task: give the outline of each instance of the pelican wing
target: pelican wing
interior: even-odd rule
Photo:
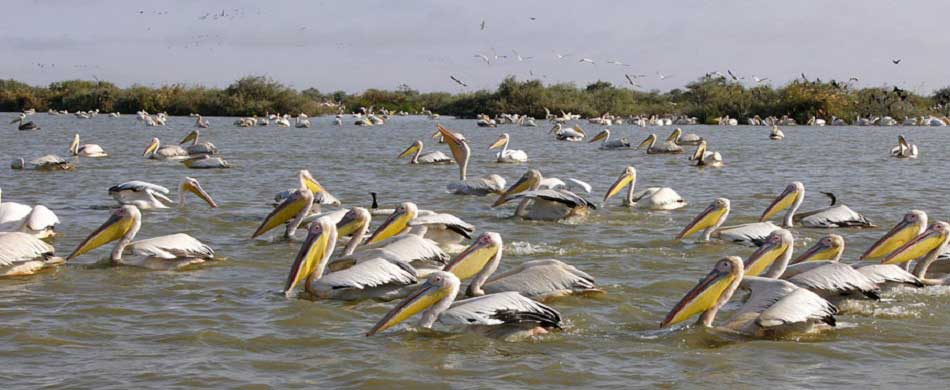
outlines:
[[[674,190],[668,187],[652,187],[634,194],[633,201],[636,202],[638,207],[653,209],[664,209],[677,208],[685,206],[685,200]]]
[[[567,189],[567,184],[563,181],[557,178],[553,177],[544,177],[539,183],[539,189]]]
[[[143,256],[160,258],[169,260],[181,258],[194,258],[209,259],[214,257],[214,253],[213,249],[187,234],[180,233],[136,241],[130,244],[127,250],[136,255]]]
[[[846,205],[839,205],[795,216],[805,227],[819,227],[823,228],[840,227],[868,227],[872,226],[872,222],[865,217],[855,212]]]
[[[771,232],[779,228],[779,227],[770,222],[759,222],[720,228],[713,235],[723,240],[748,246],[760,246],[765,240]]]
[[[505,272],[494,275],[487,280],[483,288],[488,293],[498,293],[508,291],[518,292],[530,298],[545,296],[553,293],[579,291],[592,289],[596,288],[594,277],[570,265],[555,259],[543,259],[525,262]]]
[[[455,161],[441,151],[433,151],[424,153],[419,156],[418,161],[421,164],[446,163],[450,163]]]
[[[584,191],[585,193],[590,194],[592,190],[592,186],[588,183],[578,179],[574,178],[569,178],[565,181],[566,183],[567,189],[571,190],[580,189]]]
[[[867,264],[855,266],[855,270],[868,278],[875,284],[880,285],[887,283],[895,283],[908,284],[920,287],[924,286],[921,280],[912,274],[895,264],[885,264],[867,263]]]
[[[853,268],[849,265],[831,261],[810,261],[789,266],[781,278],[821,295],[846,295],[854,293],[861,293],[873,299],[879,299],[879,290],[876,284],[867,277]]]
[[[552,202],[560,203],[572,208],[581,206],[585,206],[593,209],[597,208],[591,202],[567,190],[562,190],[540,189],[542,190],[528,191],[520,193],[510,198],[513,201],[524,199],[539,199]]]
[[[733,318],[743,318],[751,315],[755,317],[755,323],[764,328],[777,327],[777,326],[818,321],[834,325],[834,316],[837,312],[837,308],[832,304],[814,293],[786,281],[759,277],[747,277],[742,279],[742,287],[749,289],[751,293],[747,301],[736,313]]]
[[[445,228],[465,237],[470,239],[472,234],[475,230],[474,226],[451,214],[443,213],[434,213],[426,215],[418,216],[409,222],[409,226],[420,226],[433,225]]]
[[[155,192],[166,194],[170,192],[168,188],[158,185],[142,181],[135,180],[116,185],[109,188],[108,191],[111,194],[124,191],[142,192],[149,190]]]
[[[18,230],[31,213],[33,208],[27,205],[13,202],[3,202],[0,206],[0,231],[9,231]]]
[[[54,248],[50,245],[28,234],[19,232],[12,232],[8,233],[0,233],[0,266],[9,266],[21,262],[34,260],[51,256],[54,254]]]
[[[26,220],[26,225],[29,229],[39,231],[51,228],[60,223],[59,219],[53,212],[43,205],[36,205],[31,211]]]
[[[357,263],[366,261],[375,258],[383,258],[390,261],[408,264],[423,261],[430,261],[444,264],[448,260],[448,256],[434,241],[415,235],[409,234],[390,238],[381,242],[364,246],[362,249],[349,256],[337,259],[341,261],[346,260]]]
[[[446,311],[439,315],[439,322],[448,325],[494,325],[528,323],[536,323],[542,326],[551,327],[559,327],[561,319],[559,312],[548,306],[527,298],[516,292],[503,292],[457,301]]]
[[[454,183],[450,183],[447,187],[450,193],[461,195],[471,195],[484,196],[492,194],[500,194],[505,190],[504,186],[498,186],[496,182],[482,178],[478,178]]]
[[[369,260],[358,263],[351,267],[340,271],[328,273],[313,283],[320,285],[322,289],[328,289],[333,290],[338,289],[351,288],[359,290],[391,284],[409,285],[417,282],[417,274],[414,268],[405,263],[393,262],[379,258]]]

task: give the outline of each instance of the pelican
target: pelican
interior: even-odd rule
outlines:
[[[496,162],[501,163],[513,163],[528,162],[528,155],[522,150],[510,150],[508,149],[510,138],[509,133],[503,133],[493,144],[489,146],[489,150],[500,147],[503,149],[498,153],[496,155]]]
[[[831,303],[814,293],[786,281],[745,275],[744,267],[741,258],[734,256],[729,256],[719,260],[710,272],[678,302],[659,325],[665,328],[684,321],[695,315],[700,314],[698,325],[708,328],[712,326],[718,312],[730,299],[741,283],[751,292],[748,299],[723,327],[717,328],[729,333],[737,333],[749,336],[765,338],[778,338],[796,334],[817,332],[833,328],[836,322],[834,317],[838,309]]]
[[[303,113],[302,113],[295,117],[295,128],[307,128],[311,127],[311,123],[307,115]]]
[[[436,151],[423,153],[423,144],[421,140],[416,140],[413,144],[400,154],[397,158],[401,158],[411,156],[410,164],[450,164],[454,161],[441,151]]]
[[[451,272],[461,280],[474,278],[465,292],[468,297],[512,291],[517,292],[529,298],[541,301],[573,294],[602,294],[603,290],[597,289],[594,278],[570,265],[555,259],[529,261],[500,274],[495,274],[502,257],[503,242],[500,234],[493,232],[486,232],[476,239],[474,243],[445,265],[442,271]]]
[[[819,228],[846,227],[871,227],[875,226],[867,218],[855,212],[844,204],[836,205],[836,198],[832,193],[821,192],[831,199],[830,207],[795,215],[802,202],[805,194],[804,185],[800,182],[796,181],[789,184],[785,189],[768,207],[761,216],[759,222],[765,222],[783,210],[788,209],[785,215],[782,226],[787,228],[793,226],[794,221],[799,221],[804,227]]]
[[[197,115],[196,118],[195,127],[198,128],[206,128],[210,127],[210,123],[200,115]]]
[[[38,239],[46,239],[56,236],[55,226],[60,223],[59,219],[53,212],[43,205],[37,205],[32,207],[24,204],[13,202],[2,202],[2,192],[0,192],[0,232],[21,232]]]
[[[388,329],[421,312],[419,327],[429,329],[437,322],[450,327],[463,327],[474,332],[508,339],[519,338],[547,333],[547,329],[559,329],[561,324],[561,315],[555,309],[525,297],[516,292],[492,294],[456,301],[460,285],[460,279],[450,272],[438,271],[432,273],[418,289],[398,304],[378,322],[373,327],[366,335],[370,336]]]
[[[84,144],[80,145],[80,137],[78,133],[76,133],[69,147],[71,155],[75,156],[96,158],[101,157],[107,157],[108,155],[98,144]]]
[[[933,223],[922,233],[887,255],[881,262],[885,264],[900,264],[913,260],[917,260],[913,273],[924,285],[950,285],[950,277],[935,279],[926,277],[927,272],[932,263],[937,260],[939,256],[947,250],[947,245],[950,240],[950,225],[942,221],[938,221]]]
[[[647,154],[676,154],[684,152],[681,146],[674,143],[672,139],[668,139],[659,145],[656,145],[657,139],[656,134],[650,134],[647,138],[638,145],[637,150],[646,147],[647,149]]]
[[[491,174],[481,178],[471,179],[454,183],[447,184],[448,191],[453,194],[462,195],[468,195],[485,196],[493,194],[501,194],[505,189],[507,182],[504,178],[496,174]]]
[[[50,267],[64,263],[63,258],[55,256],[54,249],[51,245],[30,234],[19,232],[2,232],[0,236],[0,276],[20,276],[31,275]]]
[[[314,203],[314,194],[306,185],[302,185],[301,187],[294,191],[282,202],[269,213],[252,235],[251,238],[256,238],[275,228],[280,225],[290,221],[287,225],[283,237],[286,239],[293,239],[294,234],[305,218],[309,215]]]
[[[892,157],[901,158],[916,159],[919,153],[917,145],[908,143],[903,135],[898,135],[898,145],[891,149],[890,153]]]
[[[450,214],[438,213],[426,210],[420,211],[414,202],[403,202],[394,211],[370,236],[367,240],[367,244],[373,244],[404,233],[408,233],[434,240],[441,245],[449,245],[456,244],[466,238],[470,238],[475,229],[472,225]]]
[[[340,207],[341,203],[338,199],[327,191],[312,175],[306,168],[298,171],[297,177],[298,181],[298,188],[309,188],[314,195],[314,202],[318,205],[328,205]],[[284,191],[277,193],[274,198],[276,202],[275,206],[278,205],[288,198],[296,189],[289,189]],[[319,213],[319,209],[314,212]]]
[[[161,146],[159,138],[153,138],[148,146],[143,153],[143,157],[147,157],[151,159],[164,160],[182,160],[190,157],[188,151],[180,146],[176,145],[171,145]]]
[[[604,129],[590,140],[589,143],[603,140],[599,149],[606,150],[626,149],[631,147],[629,140],[625,137],[618,140],[609,141],[610,133],[610,129]]]
[[[692,133],[684,135],[682,133],[682,128],[675,128],[668,138],[669,141],[677,145],[697,145],[704,141],[704,139],[698,135]]]
[[[31,121],[24,122],[26,116],[22,114],[19,118],[14,120],[9,124],[18,123],[18,130],[24,131],[35,130],[40,130],[41,128]]]
[[[24,169],[42,171],[74,171],[76,168],[76,164],[70,162],[59,156],[50,154],[31,160],[27,163],[24,159],[20,158],[14,159],[11,163],[11,168],[17,170],[22,170]]]
[[[541,189],[541,183],[544,178],[537,169],[529,169],[521,178],[502,193],[492,206],[493,208],[514,200],[520,200],[514,216],[530,220],[536,220],[557,221],[587,216],[590,209],[596,209],[595,205],[586,199],[566,189]]]
[[[118,241],[111,253],[110,260],[113,265],[131,265],[156,270],[173,270],[206,262],[214,259],[213,249],[187,234],[180,233],[136,241],[132,241],[141,228],[141,213],[138,208],[132,205],[125,205],[113,211],[109,219],[92,233],[67,257],[67,261],[113,241]]]
[[[187,168],[194,169],[221,169],[230,168],[231,164],[227,161],[219,157],[214,157],[204,154],[200,154],[198,155],[194,155],[186,159],[181,161]]]
[[[769,138],[772,140],[781,140],[785,138],[784,134],[781,129],[777,128],[779,127],[774,125],[773,126],[771,130]]]
[[[896,265],[864,263],[853,266],[839,262],[845,248],[844,238],[836,234],[829,234],[819,239],[815,244],[793,260],[783,274],[782,278],[809,289],[828,299],[838,294],[850,295],[855,293],[862,294],[872,299],[880,299],[879,290],[882,285],[897,283],[913,285],[919,287],[924,286],[920,280]]]
[[[189,155],[193,156],[198,155],[216,155],[219,151],[211,142],[199,142],[199,138],[200,134],[198,129],[191,132],[178,143],[181,145],[190,141],[193,143],[186,148]]]
[[[903,216],[901,220],[862,254],[858,260],[872,260],[882,258],[913,239],[924,232],[928,225],[928,216],[926,212],[919,210],[911,210]]]
[[[727,218],[731,209],[729,200],[725,198],[717,198],[685,227],[676,237],[677,241],[704,230],[703,241],[709,241],[713,236],[726,241],[748,246],[760,246],[770,234],[779,227],[770,222],[760,222],[720,228]]]
[[[699,142],[697,148],[689,158],[689,160],[694,162],[694,165],[701,167],[723,167],[722,155],[718,152],[711,152],[707,151],[707,142],[704,140]]]
[[[627,194],[623,201],[623,205],[627,207],[634,207],[652,210],[673,210],[686,206],[687,202],[674,190],[668,187],[651,187],[638,193],[634,193],[637,173],[634,167],[628,166],[610,187],[604,197],[604,202],[618,193],[625,187],[629,186]]]
[[[578,125],[576,125],[572,128],[563,129],[560,123],[556,123],[552,128],[550,132],[554,134],[556,139],[560,141],[579,142],[583,140],[586,136],[586,132]]]
[[[140,209],[163,209],[171,206],[184,207],[186,203],[185,193],[190,192],[206,202],[212,208],[217,208],[217,204],[213,199],[202,187],[196,178],[186,177],[179,186],[178,201],[174,202],[166,196],[170,191],[162,186],[142,181],[131,181],[110,187],[107,193],[121,205],[133,205]]]

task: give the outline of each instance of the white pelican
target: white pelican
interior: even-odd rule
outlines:
[[[51,154],[30,160],[28,163],[22,158],[14,159],[11,163],[11,168],[17,170],[22,170],[24,169],[42,171],[74,171],[76,168],[76,164],[56,155]]]
[[[846,227],[874,227],[871,221],[844,205],[836,205],[836,198],[832,193],[822,192],[832,200],[829,207],[795,215],[802,202],[805,194],[805,189],[801,182],[796,181],[789,184],[785,189],[768,207],[761,216],[759,222],[765,222],[783,210],[788,209],[785,215],[782,226],[787,228],[792,227],[794,222],[798,220],[804,227],[819,228]]]
[[[100,146],[96,144],[80,144],[80,137],[78,133],[76,133],[69,147],[70,152],[73,156],[88,157],[95,158],[108,156]]]
[[[11,124],[18,123],[18,130],[25,131],[36,130],[40,130],[41,128],[31,121],[24,122],[26,116],[22,114],[19,118],[12,121]]]
[[[623,205],[627,207],[635,207],[652,210],[673,210],[686,206],[687,202],[674,190],[668,187],[651,187],[638,193],[634,192],[637,176],[636,169],[629,165],[609,188],[604,197],[604,202],[618,193],[625,187],[629,187],[627,194],[623,201]]]
[[[437,321],[449,327],[463,327],[474,332],[501,338],[510,339],[547,333],[547,329],[559,329],[561,324],[561,315],[555,309],[527,298],[516,292],[508,292],[488,295],[456,301],[456,297],[460,287],[460,279],[450,272],[438,271],[432,273],[418,289],[398,304],[378,322],[366,335],[370,336],[390,328],[421,312],[419,327],[427,329],[431,328]]]
[[[159,138],[153,138],[148,146],[143,153],[143,157],[147,157],[151,159],[164,160],[182,160],[190,157],[188,151],[182,147],[177,145],[171,145],[161,146]]]
[[[484,177],[447,184],[448,192],[459,195],[468,195],[485,196],[493,194],[500,194],[504,192],[507,181],[502,177],[496,174],[491,174]]]
[[[137,207],[130,205],[125,205],[113,211],[106,222],[94,231],[67,257],[67,261],[113,241],[118,241],[111,253],[110,260],[113,265],[131,265],[156,270],[173,270],[213,260],[214,256],[213,249],[187,234],[180,233],[136,241],[132,241],[141,228],[141,213]]]
[[[314,203],[319,207],[320,205],[341,206],[341,201],[327,191],[312,175],[306,168],[298,171],[297,177],[298,181],[298,188],[309,188],[314,195]],[[275,206],[281,203],[291,195],[297,189],[289,189],[276,194],[274,199],[276,203]],[[313,212],[320,213],[319,209]]]
[[[370,236],[367,240],[367,244],[373,244],[404,233],[412,234],[430,239],[437,242],[441,245],[450,245],[459,243],[464,239],[470,238],[475,229],[472,225],[450,214],[438,213],[426,210],[419,210],[416,204],[412,202],[403,202],[394,211]]]
[[[882,258],[913,239],[924,232],[928,225],[928,216],[926,212],[919,210],[911,210],[903,216],[901,220],[862,254],[858,260],[872,260]]]
[[[37,205],[32,207],[24,204],[13,202],[3,202],[0,198],[0,232],[22,232],[38,239],[44,239],[56,236],[55,226],[60,223],[59,219],[53,212],[43,205]]]
[[[187,168],[194,169],[223,169],[232,167],[230,163],[220,157],[214,157],[204,154],[200,154],[198,155],[194,155],[181,161]]]
[[[197,179],[186,176],[179,187],[177,203],[166,196],[170,191],[162,186],[142,181],[131,181],[110,187],[107,192],[121,205],[133,205],[141,209],[163,209],[171,206],[184,207],[186,202],[185,193],[190,192],[206,202],[212,208],[217,208],[217,204],[213,199],[202,187]]]
[[[779,127],[774,125],[773,126],[771,130],[769,138],[772,140],[781,140],[785,138],[784,134],[781,129],[777,128]]]
[[[603,294],[603,290],[597,289],[594,278],[570,265],[555,259],[536,260],[525,262],[503,273],[495,274],[502,257],[503,243],[500,235],[495,232],[486,232],[476,239],[471,245],[445,265],[443,271],[454,273],[460,280],[473,279],[466,291],[466,296],[475,296],[512,291],[520,293],[526,297],[541,301],[573,294]]]
[[[64,263],[63,258],[55,256],[54,247],[30,234],[19,232],[2,232],[0,236],[0,276],[21,276],[34,274],[45,268]]]
[[[839,262],[845,247],[844,238],[836,234],[828,234],[820,239],[812,246],[793,260],[781,277],[830,299],[838,295],[862,294],[872,299],[880,299],[879,292],[882,285],[894,283],[910,284],[919,287],[923,286],[921,281],[908,272],[893,264],[875,264],[869,263],[850,265]]]
[[[200,131],[196,129],[191,132],[178,143],[181,145],[190,141],[193,143],[185,148],[190,156],[200,155],[215,155],[219,153],[218,149],[210,142],[199,142]]]
[[[913,260],[917,260],[912,274],[920,279],[924,285],[950,285],[950,276],[938,279],[926,277],[929,267],[947,250],[950,239],[950,225],[942,221],[935,221],[925,231],[887,255],[881,262],[885,264],[901,264]]]
[[[683,135],[681,128],[676,128],[671,134],[668,138],[673,143],[679,145],[696,145],[705,140],[697,134],[691,133]]]
[[[503,133],[493,144],[489,146],[489,150],[500,147],[503,149],[498,153],[496,155],[496,161],[499,163],[513,163],[528,162],[528,155],[522,150],[510,150],[508,149],[510,138],[509,133]]]
[[[770,222],[759,222],[720,228],[727,218],[731,210],[730,201],[725,198],[717,198],[688,224],[676,237],[677,241],[704,230],[703,241],[708,241],[713,237],[747,246],[760,246],[770,234],[779,227]]]
[[[647,147],[647,154],[675,154],[684,152],[682,148],[670,139],[668,139],[659,145],[656,145],[657,139],[656,134],[650,134],[647,138],[638,145],[637,149]]]
[[[602,141],[600,148],[604,150],[619,149],[626,149],[631,147],[629,140],[625,137],[618,140],[609,140],[611,133],[609,129],[604,129],[590,140],[589,143],[592,143],[598,141]]]
[[[210,123],[200,115],[197,115],[196,118],[195,127],[198,128],[206,128],[210,127]]]
[[[707,142],[704,140],[699,142],[697,148],[689,158],[690,161],[693,161],[693,164],[700,167],[723,167],[723,160],[721,155],[718,151],[714,152],[707,151]]]
[[[719,310],[728,302],[741,283],[751,292],[747,301],[735,312],[730,320],[720,329],[729,333],[736,333],[756,337],[775,338],[796,334],[816,332],[832,328],[836,323],[834,316],[838,309],[832,304],[814,293],[786,281],[752,276],[746,277],[743,264],[739,257],[729,256],[718,261],[711,272],[694,287],[678,302],[661,323],[660,327],[668,327],[686,320],[699,313],[698,326],[711,327]]]
[[[284,239],[293,239],[294,234],[304,219],[309,215],[314,202],[314,193],[305,185],[303,185],[293,192],[267,215],[260,225],[251,236],[252,239],[260,236],[282,224],[287,223],[285,231],[283,235]]]
[[[908,143],[903,135],[898,135],[898,145],[891,149],[890,153],[892,157],[901,158],[916,159],[919,153],[917,145]]]
[[[586,132],[578,125],[576,125],[572,128],[562,128],[561,123],[556,123],[549,133],[555,134],[555,138],[560,141],[577,142],[582,141],[586,136]]]
[[[300,113],[299,115],[295,117],[295,128],[309,128],[311,127],[311,123],[307,115],[303,113]]]
[[[454,162],[451,158],[440,151],[435,151],[423,153],[423,144],[421,140],[416,140],[413,144],[400,154],[399,154],[397,158],[401,158],[411,156],[410,164],[450,164]]]
[[[566,189],[541,189],[541,184],[543,177],[538,169],[529,169],[520,179],[509,187],[493,204],[493,208],[514,200],[520,201],[516,210],[514,216],[530,220],[558,221],[578,217],[583,217],[587,215],[590,209],[596,209],[595,205],[586,199]]]

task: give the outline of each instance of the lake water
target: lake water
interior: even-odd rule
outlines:
[[[144,180],[176,189],[184,176],[196,176],[221,207],[213,210],[191,196],[189,208],[145,213],[140,238],[184,232],[212,246],[226,261],[182,272],[158,272],[91,265],[108,256],[108,248],[93,251],[52,272],[0,280],[0,379],[7,387],[96,388],[312,388],[319,385],[379,388],[516,387],[788,387],[807,388],[869,383],[886,387],[930,387],[950,379],[950,288],[938,287],[889,291],[881,302],[862,302],[839,319],[839,330],[798,340],[765,341],[730,338],[699,329],[657,330],[659,321],[721,255],[747,256],[753,249],[720,243],[675,242],[671,238],[717,196],[732,199],[731,224],[753,221],[789,181],[800,180],[807,186],[803,211],[828,204],[818,191],[829,191],[882,227],[865,230],[837,230],[848,240],[844,261],[852,261],[911,208],[923,209],[934,219],[948,219],[947,188],[950,163],[950,138],[942,128],[785,127],[785,141],[769,141],[766,127],[684,126],[685,132],[701,134],[725,157],[726,168],[700,170],[687,164],[685,155],[649,156],[640,151],[600,151],[595,144],[557,142],[548,133],[549,126],[482,129],[469,120],[441,119],[441,124],[464,133],[473,149],[470,178],[494,172],[514,181],[530,166],[547,175],[589,181],[596,201],[628,164],[638,168],[638,186],[671,186],[689,201],[689,207],[665,213],[623,209],[619,196],[578,224],[522,222],[507,218],[513,208],[489,209],[493,198],[451,196],[443,188],[458,178],[455,166],[411,166],[395,157],[415,139],[424,139],[426,149],[448,150],[430,140],[436,122],[421,117],[398,117],[381,127],[332,126],[332,117],[313,118],[313,128],[234,128],[231,118],[209,118],[213,128],[202,130],[202,138],[214,143],[235,167],[224,170],[191,171],[178,163],[146,160],[141,155],[151,137],[175,143],[192,129],[194,118],[171,117],[167,127],[147,128],[132,115],[114,119],[103,115],[89,120],[39,114],[29,117],[44,129],[25,133],[4,124],[0,149],[2,200],[49,206],[62,220],[54,246],[64,256],[109,215],[107,187],[129,180]],[[249,239],[278,191],[296,186],[296,170],[306,168],[345,205],[369,206],[369,191],[378,192],[383,206],[411,199],[423,208],[454,213],[483,231],[499,231],[506,242],[501,269],[527,260],[556,257],[592,274],[608,293],[601,299],[571,297],[552,302],[565,318],[565,329],[529,342],[506,342],[473,335],[417,331],[406,325],[368,339],[364,334],[394,303],[290,300],[279,294],[299,244]],[[77,130],[85,143],[99,143],[112,157],[81,160],[76,172],[11,171],[6,163],[15,157],[33,158],[52,152],[66,157],[68,144]],[[519,165],[496,165],[487,147],[502,131],[512,134],[511,148],[525,150],[532,161]],[[919,160],[897,161],[888,155],[900,132],[921,148]],[[614,134],[639,142],[651,131],[664,138],[673,128],[612,127]],[[798,250],[828,231],[795,228]],[[581,123],[591,136],[602,127]],[[6,112],[0,118],[7,123],[16,115]]]

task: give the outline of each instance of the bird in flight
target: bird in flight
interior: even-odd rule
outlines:
[[[737,76],[735,76],[732,71],[727,69],[727,72],[730,77],[735,81],[739,81],[738,80]]]
[[[512,51],[514,54],[517,61],[522,62],[526,60],[532,59],[534,57],[522,57],[516,50],[512,50]]]
[[[585,63],[595,64],[595,61],[591,59],[587,58],[581,58],[578,62]]]
[[[562,54],[556,53],[557,58],[559,59],[563,59],[572,55],[570,54]]]
[[[753,80],[757,83],[763,83],[769,80],[768,78],[760,78],[756,76],[753,76]]]
[[[657,75],[660,80],[664,80],[668,78],[673,77],[673,75],[665,75],[659,72],[657,72]]]
[[[903,60],[901,59],[894,59],[893,58],[892,63],[896,65],[898,64]]]
[[[480,26],[480,30],[484,31],[486,28],[486,21],[483,19],[481,22]]]
[[[630,66],[622,62],[617,60],[607,60],[609,61],[605,61],[609,64],[621,66]]]
[[[463,87],[468,87],[468,85],[457,78],[454,75],[450,75],[450,78],[455,82]]]
[[[634,79],[639,77],[628,75],[630,74],[625,74],[625,77],[630,84],[635,87],[640,87],[640,85]]]
[[[479,58],[481,59],[489,65],[491,64],[489,57],[488,57],[485,55],[480,53],[476,53],[474,56],[475,58]]]
[[[851,82],[859,82],[859,78],[855,77],[850,77],[848,81]]]

